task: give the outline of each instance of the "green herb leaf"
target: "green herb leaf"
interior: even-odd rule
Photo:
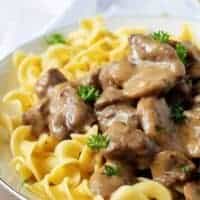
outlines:
[[[93,135],[89,137],[87,142],[87,146],[93,150],[99,150],[105,148],[107,148],[109,144],[110,141],[107,136],[105,136],[101,134],[97,134]]]
[[[104,170],[104,174],[108,176],[118,176],[120,173],[120,168],[118,166],[114,165],[105,165]]]
[[[181,61],[185,64],[186,62],[187,52],[187,48],[186,50],[185,46],[180,43],[177,43],[176,46],[176,52]]]
[[[154,32],[152,33],[152,37],[153,39],[158,41],[162,43],[167,43],[169,40],[170,35],[166,32],[159,30],[161,31]]]
[[[171,106],[171,117],[175,123],[181,123],[185,120],[186,116],[184,114],[184,110],[181,104],[179,103],[177,103]]]
[[[182,167],[180,168],[182,172],[187,173],[190,171],[190,167],[187,165],[182,165],[184,166],[180,166]]]
[[[66,42],[64,36],[58,33],[55,33],[51,35],[46,38],[47,43],[50,45],[61,43],[61,44],[65,44]]]
[[[78,91],[78,95],[86,102],[92,102],[96,100],[100,95],[100,91],[96,88],[95,87],[90,85],[85,86],[81,85],[83,86],[79,86]]]

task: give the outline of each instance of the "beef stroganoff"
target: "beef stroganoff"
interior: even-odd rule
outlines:
[[[44,53],[37,55],[18,51],[13,56],[13,64],[17,71],[18,88],[7,93],[2,100],[2,104],[14,106],[16,111],[14,115],[5,112],[0,114],[0,123],[10,134],[10,147],[13,157],[12,163],[19,175],[25,188],[35,194],[37,199],[46,200],[182,200],[200,200],[200,180],[199,176],[200,140],[199,134],[200,118],[199,96],[200,64],[200,51],[194,42],[191,30],[185,25],[179,37],[171,35],[163,30],[159,30],[151,33],[146,30],[133,28],[122,28],[113,32],[107,29],[102,18],[98,17],[81,21],[79,29],[64,36],[58,33],[50,35],[45,38],[48,48]]]

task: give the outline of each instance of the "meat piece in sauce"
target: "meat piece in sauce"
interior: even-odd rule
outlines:
[[[163,130],[168,133],[173,133],[174,131],[174,124],[171,119],[170,116],[170,110],[165,100],[166,99],[158,99],[155,97],[148,97],[144,98],[141,98],[137,106],[137,113],[138,115],[143,129],[147,135],[153,138],[157,136],[160,133],[157,133],[161,130]]]
[[[154,180],[158,181],[167,186],[171,186],[175,184],[183,183],[189,179],[191,174],[195,169],[195,165],[183,154],[179,152],[173,151],[163,151],[156,155],[152,164],[151,165],[151,169]]]
[[[121,162],[111,161],[112,162],[108,161],[102,168],[97,170],[91,177],[89,183],[90,183],[90,187],[92,192],[97,195],[101,195],[105,200],[109,200],[110,195],[117,189],[122,185],[133,184],[135,183],[135,179],[134,172],[133,168]],[[119,170],[118,174],[111,176],[107,176],[104,171],[105,171],[105,165],[117,166]]]
[[[42,100],[41,100],[38,105],[37,105],[29,110],[23,114],[23,123],[26,125],[31,125],[32,127],[32,131],[34,135],[38,136],[44,132],[48,130],[48,115],[49,111],[48,110],[48,106],[49,102],[47,98],[46,98]]]
[[[195,79],[200,78],[200,51],[197,46],[195,46],[192,42],[186,41],[184,42],[182,42],[182,43],[187,50],[187,60],[186,67],[187,73],[190,77]]]
[[[104,89],[109,86],[118,87],[120,88],[124,82],[128,80],[131,76],[134,70],[134,66],[127,60],[123,60],[118,62],[114,62],[112,63],[107,65],[101,69],[99,76],[100,83],[103,89]]]
[[[199,200],[200,198],[200,182],[188,182],[190,183],[186,183],[184,187],[184,195],[186,200]]]
[[[117,103],[119,104],[115,104],[105,107],[104,109],[98,110],[96,112],[97,117],[100,128],[102,132],[106,131],[114,122],[121,122],[127,125],[129,125],[133,127],[137,127],[138,125],[138,119],[136,115],[136,111],[134,107],[129,104],[121,103]]]
[[[163,68],[169,69],[175,76],[176,77],[181,77],[185,75],[185,68],[183,64],[178,57],[176,52],[175,49],[168,44],[166,43],[161,43],[155,40],[150,36],[147,36],[139,34],[135,34],[130,37],[130,39],[131,53],[129,58],[130,58],[131,63],[136,64],[140,64],[151,63],[160,67]],[[142,67],[142,65],[139,66]]]
[[[128,104],[128,99],[124,96],[122,91],[123,90],[119,89],[112,87],[111,88],[110,86],[105,89],[97,100],[95,104],[96,109],[99,109],[109,105],[121,102],[127,102]]]
[[[74,132],[80,132],[84,130],[84,127],[89,126],[93,123],[95,122],[95,117],[93,113],[92,108],[88,105],[78,96],[77,91],[76,89],[72,87],[69,83],[63,83],[63,84],[56,85],[52,91],[52,94],[50,98],[49,113],[49,124],[50,132],[54,135],[60,139],[62,139],[68,137],[69,133]]]
[[[139,69],[139,67],[136,73],[127,81],[124,83],[123,88],[124,97],[135,99],[142,97],[152,95],[159,95],[160,93],[164,93],[170,89],[168,88],[172,88],[175,83],[176,78],[175,77],[173,73],[168,69],[161,68],[157,66],[153,65],[152,67],[146,67]]]
[[[185,115],[187,118],[188,119],[184,121],[186,122],[179,127],[179,131],[181,134],[181,138],[185,147],[187,151],[187,155],[192,158],[200,158],[200,110],[199,106],[193,106],[195,107],[190,110],[185,111]]]
[[[107,148],[102,152],[103,154],[106,158],[124,160],[128,161],[132,163],[136,164],[137,168],[140,169],[144,169],[148,168],[151,162],[153,157],[157,150],[157,148],[154,142],[149,139],[141,130],[135,128],[119,122],[115,122],[117,123],[114,123],[109,127],[105,133],[105,135],[107,135],[110,140],[110,142]]]
[[[137,106],[137,113],[139,117],[141,125],[145,133],[159,144],[160,148],[165,150],[167,149],[185,152],[185,150],[182,143],[180,139],[180,136],[176,129],[175,125],[171,119],[171,115],[170,110],[164,98],[159,99],[155,97],[145,97],[147,98],[142,98],[139,102]]]
[[[170,45],[161,43],[154,40],[149,36],[139,35],[132,35],[130,39],[131,50],[130,61],[131,62],[136,65],[135,70],[131,77],[129,77],[128,81],[124,82],[123,87],[124,94],[130,98],[139,98],[144,96],[155,95],[162,93],[174,86],[177,80],[185,75],[185,67],[178,57],[175,50]]]
[[[40,79],[37,81],[35,90],[39,97],[42,98],[46,96],[50,90],[52,88],[56,85],[61,83],[67,81],[65,77],[58,69],[53,68],[51,69],[50,69],[42,75]]]

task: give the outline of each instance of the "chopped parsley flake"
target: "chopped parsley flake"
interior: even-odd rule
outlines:
[[[58,33],[55,33],[51,35],[46,38],[47,43],[50,45],[59,44],[57,43],[65,44],[66,42],[66,41],[63,35],[62,35]]]
[[[98,150],[103,149],[108,147],[110,141],[107,136],[105,136],[101,134],[95,134],[97,135],[92,135],[88,138],[87,145],[87,146],[93,150]]]
[[[118,166],[114,165],[105,165],[104,170],[104,174],[108,176],[118,176],[120,173],[120,168]]]
[[[184,166],[180,166],[182,167],[180,168],[182,172],[187,173],[190,171],[190,167],[187,165],[182,165]]]
[[[185,46],[180,43],[177,43],[176,46],[176,52],[181,61],[185,64],[186,62],[187,52],[187,48],[186,50]]]
[[[186,116],[184,115],[184,111],[183,106],[179,103],[177,103],[171,106],[171,117],[175,123],[181,123],[185,120]]]
[[[152,37],[153,39],[162,43],[167,43],[169,41],[170,35],[166,32],[159,30],[161,31],[154,32],[152,33]]]
[[[100,95],[100,91],[96,88],[94,86],[88,85],[87,86],[81,85],[80,87],[79,85],[78,91],[78,95],[86,102],[92,102],[96,100]]]

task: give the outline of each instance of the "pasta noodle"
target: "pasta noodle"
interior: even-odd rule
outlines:
[[[13,57],[13,63],[17,71],[17,77],[19,81],[19,88],[9,92],[3,97],[3,102],[11,106],[14,102],[18,108],[14,116],[4,113],[0,113],[0,127],[4,128],[10,133],[11,137],[10,147],[14,158],[12,162],[23,181],[31,180],[31,182],[24,184],[26,188],[36,194],[37,198],[45,200],[104,200],[99,196],[94,196],[90,190],[88,180],[91,174],[101,166],[101,157],[91,150],[86,145],[88,137],[92,134],[97,134],[98,130],[97,126],[89,127],[85,135],[74,133],[70,139],[59,142],[54,138],[45,133],[37,139],[32,136],[30,127],[21,124],[21,114],[31,108],[38,101],[33,88],[35,83],[43,72],[50,68],[57,67],[70,79],[76,79],[86,74],[90,71],[100,67],[105,63],[116,60],[121,59],[127,55],[128,51],[128,36],[133,33],[145,33],[146,29],[138,29],[124,28],[114,32],[109,31],[100,17],[90,19],[83,20],[78,30],[69,34],[66,39],[66,44],[56,44],[47,48],[46,52],[41,55],[26,54],[23,52],[16,52]],[[123,186],[113,193],[111,200],[148,200],[152,199],[161,200],[172,200],[170,192],[163,186],[153,181],[146,180],[131,186]],[[188,26],[185,25],[180,36],[181,40],[193,39],[193,36]]]
[[[161,200],[171,200],[172,198],[170,193],[169,190],[160,184],[153,181],[147,180],[146,180],[131,186],[121,186],[116,192],[115,191],[111,197],[111,200],[148,200],[152,199]]]

